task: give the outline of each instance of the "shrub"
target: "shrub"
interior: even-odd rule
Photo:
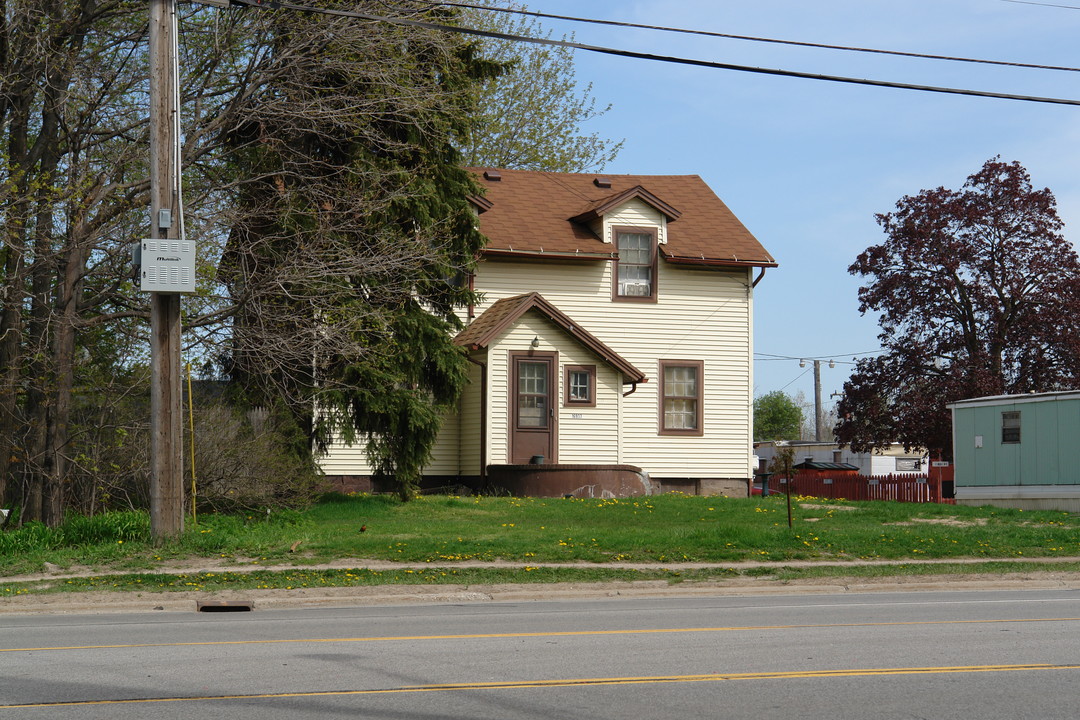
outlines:
[[[245,413],[222,403],[214,403],[195,410],[195,460],[199,506],[217,511],[240,511],[271,507],[297,507],[310,503],[325,489],[321,473],[310,458],[294,450],[302,441],[300,432],[292,421],[281,414],[259,409]]]

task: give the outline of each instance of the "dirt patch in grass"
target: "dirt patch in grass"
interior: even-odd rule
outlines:
[[[952,517],[934,518],[914,518],[908,521],[889,523],[884,524],[896,526],[913,526],[921,524],[943,525],[957,527],[965,527],[984,526],[988,523],[986,518],[977,518],[964,520],[951,516]]]

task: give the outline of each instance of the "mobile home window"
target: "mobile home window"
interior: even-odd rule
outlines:
[[[1002,426],[1001,442],[1004,444],[1013,444],[1020,443],[1021,439],[1021,413],[1018,411],[1001,412]]]

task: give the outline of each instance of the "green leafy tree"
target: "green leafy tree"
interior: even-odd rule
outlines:
[[[803,421],[803,412],[799,405],[790,397],[781,391],[774,391],[754,398],[754,439],[759,440],[799,440]]]
[[[623,144],[584,131],[583,124],[601,118],[612,106],[598,107],[590,83],[580,88],[575,77],[573,48],[486,38],[480,42],[483,56],[508,66],[506,72],[486,80],[476,88],[476,106],[468,132],[461,146],[466,165],[560,172],[579,172],[602,169],[616,157]],[[463,13],[461,22],[469,27],[508,34],[545,38],[550,37],[535,18],[491,10],[469,9]],[[524,9],[526,5],[506,0],[487,0],[490,7]]]

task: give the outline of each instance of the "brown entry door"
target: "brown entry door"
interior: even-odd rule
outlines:
[[[547,463],[555,462],[556,434],[554,404],[553,406],[555,356],[535,353],[529,354],[512,354],[511,402],[512,406],[510,464],[524,464],[541,455]]]

